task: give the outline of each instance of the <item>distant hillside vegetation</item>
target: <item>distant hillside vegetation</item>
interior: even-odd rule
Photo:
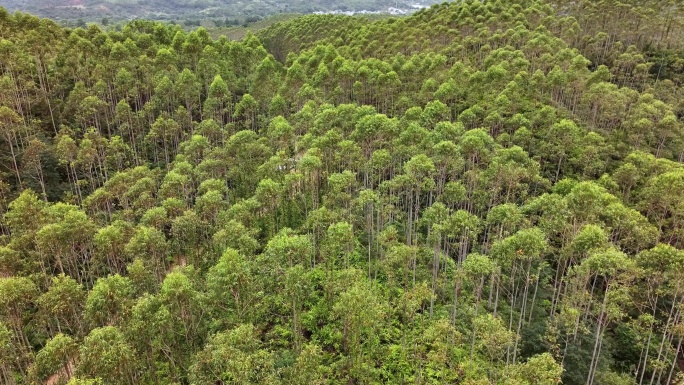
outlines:
[[[681,385],[684,378],[684,13],[680,0],[468,0],[439,4],[406,17],[281,14],[248,27],[197,28],[139,19],[112,28],[63,26],[50,19],[0,10],[0,384],[5,385],[561,385]],[[182,12],[214,3],[164,3],[166,11]],[[119,3],[117,7],[154,11],[149,5]]]
[[[427,6],[440,2],[436,0],[342,0],[338,1],[322,0],[301,1],[297,0],[246,0],[242,1],[222,0],[191,0],[187,1],[169,0],[0,0],[0,5],[12,11],[18,10],[73,23],[78,20],[101,22],[104,17],[112,21],[142,19],[187,21],[191,24],[203,20],[209,20],[229,26],[253,21],[257,19],[281,13],[305,13],[338,11],[343,12],[359,12],[363,11],[386,12],[392,8],[398,9],[400,13],[408,13],[422,6]]]

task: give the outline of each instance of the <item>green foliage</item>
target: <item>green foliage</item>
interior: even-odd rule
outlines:
[[[186,31],[179,26],[139,20],[105,31],[93,24],[69,29],[26,14],[0,11],[0,230],[0,383],[145,384],[636,384],[670,384],[677,380],[683,341],[684,255],[682,52],[683,13],[680,2],[522,0],[518,1],[463,1],[440,4],[400,19],[315,15],[286,20],[241,40],[213,39],[205,28]],[[220,1],[169,3],[179,11],[192,7],[223,15]],[[260,12],[254,3],[242,2],[246,18]],[[301,7],[330,7],[330,2],[301,2]]]

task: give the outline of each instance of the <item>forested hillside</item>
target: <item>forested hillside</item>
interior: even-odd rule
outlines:
[[[684,10],[680,1],[594,0],[466,1],[433,7],[406,18],[373,20],[329,15],[308,16],[281,23],[237,42],[154,22],[134,21],[119,31],[62,28],[50,20],[0,11],[0,384],[32,384],[352,384],[661,385],[681,383],[684,366],[684,39]]]

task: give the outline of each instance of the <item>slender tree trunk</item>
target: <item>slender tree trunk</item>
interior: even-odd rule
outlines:
[[[20,189],[22,189],[22,181],[19,170],[17,160],[17,156],[15,153],[13,142],[10,134],[7,134],[5,137],[6,140],[10,151],[13,168],[13,170],[17,179],[17,183],[18,183]]]
[[[516,285],[515,278],[515,272],[517,264],[516,264],[514,259],[512,263],[511,275],[510,280],[511,278],[510,298],[509,321],[508,330],[512,331],[514,315],[514,311],[517,300],[519,285]],[[509,364],[510,362],[510,356],[511,350],[510,345],[507,349],[506,358],[506,363]]]
[[[535,281],[535,287],[529,314],[528,323],[528,324],[531,323],[533,317],[534,307],[535,307],[538,290],[541,272],[541,264],[538,269],[537,274]]]
[[[607,287],[601,307],[601,308],[597,322],[595,336],[594,347],[593,351],[588,375],[587,380],[587,385],[593,385],[594,375],[595,377],[595,372],[598,366],[598,362],[599,358],[602,333],[602,326],[604,321],[605,311],[607,303],[608,296],[608,292],[610,289],[610,283],[605,284]]]
[[[452,326],[455,327],[456,319],[457,315],[458,297],[458,296],[460,289],[461,284],[461,280],[460,276],[456,276],[456,282],[454,288],[454,299],[452,313]],[[455,273],[459,275],[459,272]]]
[[[677,303],[676,296],[673,298],[673,302],[666,322],[665,327],[659,348],[658,354],[656,360],[657,363],[661,360],[667,339],[667,337],[674,314]],[[649,383],[652,385],[655,380],[656,371],[654,369]]]
[[[649,355],[649,350],[653,332],[650,329],[646,345],[645,352],[645,354],[642,349],[643,358],[643,362],[642,364],[640,359],[640,366],[641,374],[639,377],[639,385],[642,385],[645,372],[646,372],[648,359]]]
[[[517,350],[520,339],[520,335],[523,323],[525,316],[527,305],[527,300],[529,288],[530,272],[532,260],[530,260],[527,267],[525,277],[525,284],[522,297],[523,301],[519,315],[518,324],[516,332],[516,339],[514,344],[512,361],[515,365],[517,356]]]
[[[656,383],[661,383],[661,380],[663,373],[664,375],[665,367],[660,367],[658,371],[658,377]],[[681,315],[680,311],[678,309],[675,319],[673,323],[673,326],[677,325],[680,321]],[[674,341],[674,336],[673,334],[668,332],[669,336],[668,340],[671,345]],[[678,352],[678,348],[674,353],[676,360]]]
[[[498,306],[500,289],[500,275],[499,277],[500,272],[497,271],[495,279],[496,279],[496,292],[495,296],[493,313],[493,317],[496,317],[497,315]]]
[[[436,283],[440,264],[439,253],[439,243],[440,242],[436,241],[433,247],[434,259],[433,257],[432,276],[432,292],[430,300],[430,309],[429,314],[432,319],[435,299],[436,287]]]
[[[555,317],[556,310],[559,300],[560,302],[560,297],[562,286],[562,280],[564,279],[563,274],[565,270],[566,262],[564,259],[563,261],[559,261],[559,263],[556,269],[554,281],[554,290],[552,296],[551,310],[549,316],[552,321]]]
[[[680,337],[678,341],[678,343],[674,353],[674,356],[670,368],[667,381],[666,384],[672,384],[672,379],[674,372],[675,368],[676,368],[679,356],[679,351],[681,350],[684,337]]]
[[[647,368],[648,356],[649,358],[650,344],[652,339],[653,333],[653,325],[649,329],[649,333],[646,344],[645,351],[643,358],[643,364],[641,363],[641,359],[637,372],[638,375],[639,369],[641,369],[641,374],[639,377],[639,385],[641,385],[643,382],[644,375]],[[656,312],[657,308],[656,309],[655,305],[651,316],[655,317]],[[657,296],[655,301],[657,305]],[[643,354],[643,348],[642,351]]]
[[[484,283],[484,275],[480,279],[480,280],[476,289],[476,299],[474,305],[474,312],[473,319],[477,318],[479,310],[479,304],[482,290]],[[475,328],[473,327],[471,339],[470,354],[470,361],[472,362],[474,352],[475,336]]]

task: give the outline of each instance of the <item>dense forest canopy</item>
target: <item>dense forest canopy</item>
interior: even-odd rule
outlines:
[[[684,5],[681,1],[591,0],[467,1],[433,6],[410,17],[375,20],[333,15],[311,15],[280,23],[238,42],[151,21],[133,21],[118,31],[92,26],[72,29],[27,14],[0,12],[0,384],[353,384],[662,385],[682,382],[684,326]]]

